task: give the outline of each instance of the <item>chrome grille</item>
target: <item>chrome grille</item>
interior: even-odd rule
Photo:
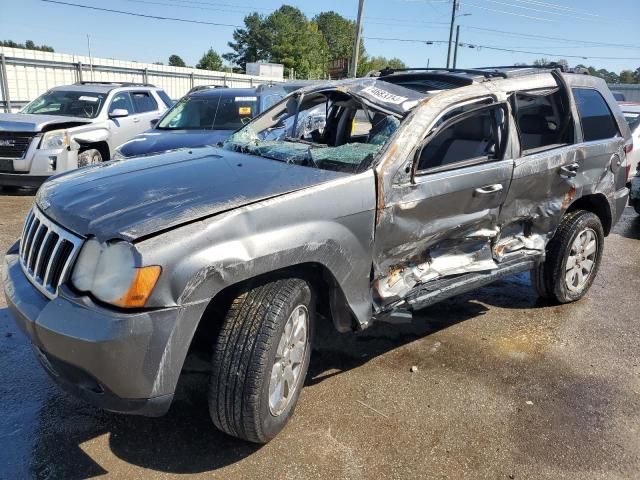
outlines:
[[[35,206],[27,215],[20,243],[20,258],[23,271],[36,288],[49,298],[55,298],[58,292],[58,288],[67,278],[69,271],[82,244],[82,239],[61,228],[43,215]]]
[[[29,132],[0,132],[0,158],[23,159],[33,139],[37,134]]]

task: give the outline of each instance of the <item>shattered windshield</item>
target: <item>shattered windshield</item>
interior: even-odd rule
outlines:
[[[226,149],[310,167],[350,173],[358,172],[368,167],[400,125],[402,115],[379,110],[342,91],[331,90],[291,96],[233,135],[225,143]]]
[[[23,108],[22,113],[31,114],[39,114],[64,116],[86,118],[95,118],[99,113],[107,95],[93,92],[66,91],[53,90],[45,93]]]
[[[185,97],[175,105],[171,109],[158,124],[157,128],[165,130],[236,130],[249,122],[257,112],[258,100],[256,96],[236,96],[223,93],[214,95],[190,96]]]

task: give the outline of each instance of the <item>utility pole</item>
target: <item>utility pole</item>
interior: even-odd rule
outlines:
[[[363,15],[364,5],[364,0],[359,0],[358,14],[357,18],[355,39],[350,72],[350,77],[354,79],[357,75],[357,70],[359,58],[359,50],[361,42],[362,28]]]
[[[455,70],[457,63],[457,57],[459,42],[460,29],[460,25],[456,25],[456,37],[454,50],[453,63],[453,67]]]
[[[448,50],[446,68],[449,68],[451,63],[451,55],[453,36],[454,25],[456,16],[456,12],[458,7],[458,0],[453,0],[452,7],[451,21],[450,26],[450,30],[448,46]]]
[[[93,82],[94,78],[93,67],[93,63],[91,51],[90,42],[90,37],[88,33],[87,36],[87,42],[89,57],[90,63],[91,79]]]

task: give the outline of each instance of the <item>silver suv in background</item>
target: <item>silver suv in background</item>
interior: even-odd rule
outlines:
[[[57,173],[109,160],[116,147],[149,128],[173,103],[162,89],[148,84],[87,82],[81,82],[74,85],[55,87],[29,103],[18,113],[0,114],[0,187],[23,186],[37,186],[50,176]]]

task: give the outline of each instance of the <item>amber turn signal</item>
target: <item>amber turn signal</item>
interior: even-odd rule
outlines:
[[[136,273],[132,282],[126,294],[116,301],[115,305],[125,308],[139,308],[144,307],[156,284],[162,270],[160,266],[149,266],[136,269]]]

